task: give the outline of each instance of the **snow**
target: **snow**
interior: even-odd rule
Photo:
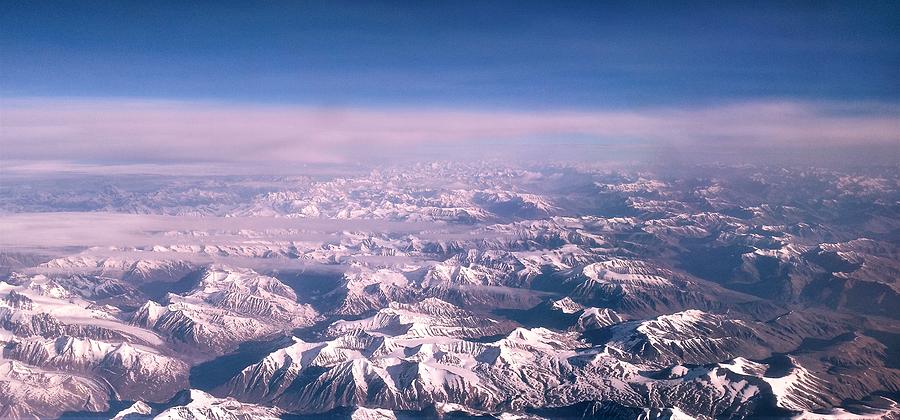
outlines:
[[[0,283],[0,297],[20,293],[29,300],[14,297],[0,304],[0,311],[14,321],[45,313],[66,324],[101,326],[119,334],[85,333],[108,338],[62,337],[20,337],[0,328],[0,341],[32,346],[31,357],[7,354],[22,361],[0,360],[0,399],[25,398],[27,394],[102,404],[118,388],[103,361],[127,365],[123,374],[161,383],[158,371],[172,371],[169,359],[199,359],[229,352],[242,342],[258,339],[281,345],[216,389],[237,399],[218,398],[193,389],[190,402],[162,413],[169,418],[277,417],[278,412],[242,401],[325,411],[337,406],[355,406],[353,418],[393,418],[394,412],[373,407],[413,408],[436,402],[443,412],[489,407],[512,419],[522,407],[564,405],[587,400],[660,405],[644,412],[678,419],[716,407],[729,407],[727,413],[743,412],[761,391],[752,383],[769,382],[779,406],[806,410],[801,418],[814,417],[809,399],[830,392],[815,375],[798,365],[782,378],[762,378],[767,366],[756,362],[749,341],[775,352],[761,323],[738,321],[731,311],[768,309],[724,300],[734,296],[684,273],[671,259],[695,245],[681,240],[717,233],[716,245],[755,246],[774,239],[758,233],[759,225],[785,243],[743,254],[747,260],[765,255],[791,261],[829,237],[844,238],[846,232],[796,222],[808,208],[794,208],[788,221],[774,214],[771,205],[733,199],[736,191],[720,179],[690,183],[689,190],[639,174],[584,171],[590,196],[597,198],[590,182],[621,195],[639,216],[608,218],[581,215],[593,212],[590,198],[571,209],[556,208],[580,199],[578,191],[537,195],[525,191],[557,191],[517,184],[518,178],[568,180],[554,165],[539,173],[501,168],[492,163],[482,166],[431,165],[413,170],[393,169],[331,180],[279,178],[275,189],[268,181],[253,180],[252,190],[236,189],[233,196],[246,202],[191,209],[197,212],[266,217],[186,219],[152,232],[141,231],[137,248],[94,248],[28,268],[34,276]],[[123,318],[136,303],[89,297],[76,277],[67,283],[51,272],[105,272],[132,288],[153,274],[181,270],[181,258],[211,264],[194,290],[169,295],[165,304],[148,301],[128,325]],[[347,274],[332,293],[291,288],[262,270],[323,264]],[[543,296],[552,296],[551,308],[569,316],[555,317],[578,324],[562,326],[563,333],[543,328],[516,328],[514,321],[490,319],[495,308],[528,309]],[[891,244],[861,239],[821,246],[863,266],[862,270],[892,272]],[[591,345],[592,336],[575,332],[612,325],[608,345]],[[758,219],[748,222],[714,212],[736,207],[755,212]],[[864,178],[842,180],[838,186],[880,187]],[[879,364],[863,380],[890,379]],[[140,401],[122,412],[147,414],[150,407]],[[545,282],[547,271],[565,279],[558,289]],[[814,372],[824,378],[829,361],[819,357]],[[856,415],[838,408],[821,415],[827,418]],[[810,235],[802,238],[779,235],[801,228]],[[837,209],[835,197],[824,197],[824,205]],[[167,211],[157,207],[135,206],[136,211]],[[297,299],[328,312],[321,316]],[[603,303],[620,311],[583,305]],[[304,336],[285,342],[281,338],[292,333]],[[842,382],[840,390],[862,391]],[[712,308],[713,314],[683,308]],[[151,200],[168,200],[168,190]],[[702,206],[683,197],[701,197]],[[98,281],[100,288],[116,286]]]
[[[32,309],[28,310],[16,309],[15,311],[27,314],[48,314],[62,322],[69,324],[99,326],[134,337],[138,340],[153,346],[159,346],[164,343],[159,336],[150,331],[134,326],[123,323],[111,315],[99,309],[88,301],[72,296],[61,296],[57,293],[41,293],[47,286],[52,284],[46,277],[37,277],[25,285],[16,286],[0,281],[0,296],[8,295],[12,290],[32,300]],[[52,286],[49,290],[55,290]]]
[[[767,365],[759,363],[757,363],[742,357],[737,357],[729,363],[727,362],[719,363],[719,366],[727,369],[733,372],[743,375],[758,375],[765,372]]]
[[[113,420],[121,420],[129,418],[130,416],[135,417],[149,416],[152,412],[152,408],[148,405],[142,401],[138,401],[133,404],[129,407],[117,413],[113,418]]]
[[[567,314],[573,314],[582,310],[583,306],[577,303],[570,298],[566,297],[559,300],[553,301],[552,306],[555,309]]]
[[[393,411],[385,409],[359,407],[352,412],[350,419],[353,420],[396,420],[397,418]]]
[[[191,389],[189,393],[191,401],[183,406],[178,406],[167,409],[153,418],[159,420],[228,420],[240,418],[249,418],[265,420],[272,420],[279,419],[282,412],[277,409],[242,403],[231,398],[217,398],[203,391]]]
[[[669,420],[696,420],[694,417],[689,415],[677,407],[673,407],[669,415]]]
[[[828,384],[823,382],[802,366],[797,361],[794,357],[788,356],[793,366],[788,374],[782,377],[776,378],[763,377],[762,379],[770,385],[778,406],[784,408],[797,411],[803,411],[811,408],[809,401],[818,399],[823,390]]]
[[[638,261],[618,259],[612,259],[612,260],[600,262],[588,265],[583,268],[583,274],[590,279],[602,283],[618,284],[623,286],[644,287],[651,287],[670,286],[671,282],[665,278],[656,274],[658,270],[642,262]]]

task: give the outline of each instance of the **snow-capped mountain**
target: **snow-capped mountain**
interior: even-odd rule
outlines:
[[[85,179],[78,187],[50,184],[42,194],[16,185],[4,187],[12,199],[0,202],[10,234],[24,243],[34,236],[49,244],[0,251],[0,418],[73,417],[205,419],[284,418],[400,419],[405,418],[615,418],[619,419],[900,418],[898,343],[898,248],[900,184],[876,168],[845,172],[815,169],[707,166],[694,171],[610,170],[587,165],[547,164],[526,168],[493,163],[416,164],[316,177],[227,176],[220,179],[155,181],[140,188]],[[105,233],[93,239],[85,224]]]
[[[206,268],[195,288],[181,294],[167,294],[165,305],[149,300],[132,314],[131,323],[157,332],[174,342],[186,344],[205,351],[223,352],[244,341],[270,336],[286,329],[312,324],[318,314],[308,305],[299,303],[293,290],[275,278],[259,274],[249,269],[237,269],[221,266]]]

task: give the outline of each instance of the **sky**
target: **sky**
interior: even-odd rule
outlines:
[[[596,2],[464,1],[442,2],[234,1],[0,1],[0,134],[2,161],[182,162],[188,160],[268,162],[349,162],[368,156],[420,153],[438,157],[482,144],[502,153],[518,150],[598,150],[612,146],[638,156],[654,150],[719,149],[746,155],[745,151],[876,148],[896,157],[900,142],[900,5],[897,1],[836,2]]]

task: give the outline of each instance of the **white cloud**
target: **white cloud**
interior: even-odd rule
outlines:
[[[319,241],[337,238],[346,232],[415,233],[422,238],[456,238],[455,234],[467,234],[465,227],[438,222],[396,221],[349,219],[298,219],[263,217],[172,216],[96,212],[50,212],[46,213],[21,213],[7,214],[0,218],[0,249],[45,247],[98,246],[125,247],[186,244],[197,244],[196,239],[165,235],[165,232],[184,231],[201,231],[211,235],[204,240],[219,245],[253,242],[253,239],[241,238],[235,233],[244,230],[263,232],[272,229],[281,230],[290,229],[290,232],[269,232],[266,237],[279,240],[296,240]]]
[[[3,160],[57,160],[123,162],[143,161],[180,162],[350,162],[372,156],[385,157],[431,146],[463,146],[470,149],[478,142],[513,144],[521,140],[576,137],[582,139],[667,146],[752,148],[757,147],[821,147],[863,145],[891,145],[900,142],[899,108],[880,104],[843,105],[782,101],[744,103],[684,109],[652,108],[633,110],[560,111],[503,111],[491,110],[326,108],[248,104],[228,104],[142,100],[34,99],[7,99],[0,102],[0,143]]]

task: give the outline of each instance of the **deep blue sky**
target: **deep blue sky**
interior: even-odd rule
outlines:
[[[594,108],[696,104],[778,98],[847,101],[900,101],[900,2],[776,2],[763,5],[754,4],[642,2],[614,5],[599,2],[499,2],[433,1],[394,3],[275,1],[245,2],[215,1],[41,1],[3,0],[0,4],[0,97],[64,96],[170,98],[336,105],[461,106],[516,108]]]

